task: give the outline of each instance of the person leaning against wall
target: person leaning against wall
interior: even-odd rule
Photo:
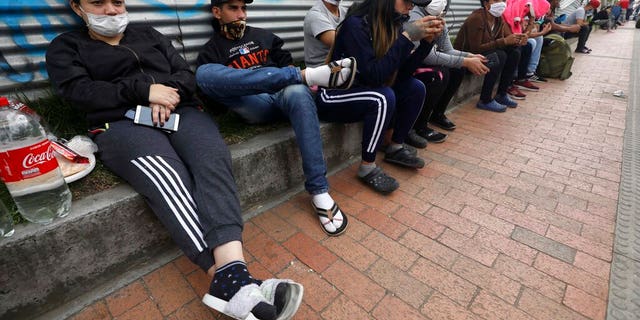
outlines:
[[[129,183],[144,199],[188,258],[213,277],[203,302],[210,307],[238,319],[289,319],[296,311],[301,301],[303,292],[302,286],[289,280],[271,279],[264,281],[253,278],[247,268],[243,254],[242,237],[243,222],[235,183],[232,175],[230,154],[214,122],[199,106],[199,101],[194,98],[196,87],[195,77],[186,62],[173,47],[168,39],[151,27],[143,25],[129,25],[125,2],[120,0],[71,0],[70,5],[74,13],[82,18],[87,27],[60,35],[51,42],[46,53],[46,68],[56,91],[86,115],[94,140],[99,147],[99,156],[104,165]],[[127,114],[138,105],[150,106],[155,127],[134,124]],[[179,129],[171,134],[162,130],[165,121],[174,113],[180,116]]]
[[[450,40],[447,26],[443,19],[443,33],[434,39],[435,46],[423,61],[421,66],[416,72],[415,77],[424,83],[427,93],[422,111],[413,127],[414,134],[430,142],[439,143],[446,139],[447,135],[432,129],[427,125],[430,123],[448,131],[454,130],[457,126],[445,116],[445,112],[448,105],[462,83],[463,77],[467,71],[475,75],[485,75],[490,69],[484,64],[488,61],[484,56],[454,49]],[[426,16],[442,16],[447,5],[447,0],[433,0],[426,6],[416,6],[411,10],[409,24]],[[420,143],[410,132],[407,143],[414,146]]]
[[[290,52],[282,48],[285,42],[270,31],[246,25],[247,7],[253,0],[212,0],[212,13],[216,20],[211,38],[201,49],[197,59],[198,67],[196,73],[197,84],[204,94],[226,106],[249,123],[266,123],[287,118],[291,123],[301,155],[306,189],[311,195],[311,204],[318,217],[323,231],[330,236],[336,236],[342,234],[348,226],[348,218],[329,194],[329,185],[326,176],[326,165],[323,155],[323,149],[315,103],[309,87],[314,85],[339,89],[345,89],[351,86],[357,68],[355,59],[347,57],[321,66],[303,69],[292,66],[293,60]]]
[[[482,7],[472,12],[463,23],[454,43],[454,47],[458,50],[481,54],[487,58],[487,65],[490,70],[485,76],[480,96],[480,101],[475,105],[481,109],[497,112],[505,112],[508,107],[517,107],[517,103],[508,96],[507,91],[512,82],[520,57],[520,52],[517,47],[527,44],[527,35],[512,33],[508,25],[501,17],[506,7],[504,0],[480,0]],[[497,94],[492,98],[493,89],[496,82],[498,82]]]

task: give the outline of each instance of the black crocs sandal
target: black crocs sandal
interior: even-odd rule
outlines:
[[[348,219],[345,213],[341,211],[336,202],[334,202],[332,209],[324,209],[316,207],[312,201],[312,205],[316,213],[319,217],[323,217],[329,220],[327,223],[333,222],[335,216],[339,211],[342,215],[343,221],[342,225],[333,232],[328,231],[321,222],[322,226],[322,230],[329,236],[337,236],[343,233],[346,229],[348,225]]]
[[[381,168],[377,167],[364,177],[358,177],[358,179],[369,186],[376,191],[382,194],[388,194],[394,191],[399,188],[399,184],[394,178],[389,176],[388,176]]]
[[[341,85],[337,85],[339,79],[340,79],[341,75],[340,71],[344,68],[335,61],[330,62],[328,65],[331,69],[331,73],[329,79],[328,88],[333,89],[339,89],[344,90],[349,89],[352,85],[354,81],[357,71],[357,62],[355,58],[351,57],[347,58],[351,61],[351,71],[347,80]]]
[[[391,153],[385,153],[385,156],[384,160],[388,162],[406,167],[413,168],[424,168],[425,164],[424,160],[416,155],[412,155],[410,151],[405,148],[401,148]]]

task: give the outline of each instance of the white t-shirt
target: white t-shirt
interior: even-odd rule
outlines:
[[[322,0],[317,0],[316,4],[312,7],[306,15],[304,21],[304,45],[305,65],[311,67],[324,64],[325,60],[330,48],[320,41],[317,37],[324,32],[328,31],[335,30],[340,22],[345,18],[348,8],[339,5],[339,10],[340,16],[336,17],[327,9]]]

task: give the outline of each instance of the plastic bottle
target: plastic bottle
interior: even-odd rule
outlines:
[[[4,204],[4,203],[0,202],[0,236],[8,237],[12,235],[13,235],[14,232],[13,219]]]
[[[0,97],[0,175],[16,204],[21,215],[26,219],[32,222],[46,224],[52,222],[56,216],[63,217],[69,213],[71,201],[71,194],[66,184],[45,132],[41,125],[35,119],[21,111],[6,107],[10,105],[6,97]]]
[[[36,112],[24,103],[20,101],[7,98],[9,105],[12,109],[21,111],[35,119],[44,129],[47,135],[48,139],[56,142],[57,138],[50,129],[50,127],[44,119]]]

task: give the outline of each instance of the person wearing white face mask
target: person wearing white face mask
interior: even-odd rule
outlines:
[[[306,66],[311,67],[323,65],[335,38],[335,31],[338,26],[344,19],[348,9],[344,6],[340,6],[341,0],[316,0],[316,3],[307,13],[304,20],[304,46],[305,62]]]
[[[517,47],[527,44],[527,37],[523,34],[514,34],[501,17],[506,7],[504,0],[481,0],[482,8],[473,11],[465,21],[456,38],[453,48],[464,51],[481,54],[487,58],[487,65],[490,70],[485,76],[479,101],[476,106],[481,109],[497,112],[505,112],[507,107],[517,107],[517,103],[510,98],[507,91],[511,85],[520,57],[520,52]],[[498,75],[500,75],[496,97],[492,97],[493,88],[498,79]]]
[[[417,147],[426,144],[420,140],[436,143],[443,142],[448,136],[428,127],[428,122],[446,130],[454,130],[457,126],[445,116],[446,108],[459,87],[461,83],[466,70],[476,75],[485,75],[489,70],[485,64],[486,60],[484,55],[455,50],[451,43],[446,24],[444,24],[443,33],[434,39],[434,48],[424,60],[422,66],[415,72],[415,77],[424,83],[427,91],[423,108],[408,137],[407,144]],[[426,6],[415,6],[410,13],[410,19],[408,23],[418,20],[425,16],[441,16],[447,6],[447,0],[433,0]]]
[[[242,236],[243,223],[236,185],[233,177],[230,154],[212,118],[201,109],[199,101],[195,98],[196,80],[189,66],[166,38],[150,26],[128,26],[125,3],[121,0],[71,0],[70,5],[74,12],[83,19],[87,27],[61,34],[53,40],[47,49],[46,66],[50,79],[58,93],[86,115],[89,132],[99,149],[100,160],[108,168],[126,181],[140,194],[186,256],[212,277],[209,289],[203,300],[205,304],[237,319],[244,319],[251,315],[263,320],[290,319],[299,307],[303,293],[301,285],[288,281],[273,279],[261,281],[250,276],[243,253]],[[138,105],[150,106],[155,127],[135,124],[132,118]],[[173,113],[180,116],[178,131],[170,133],[162,129],[164,123]]]

